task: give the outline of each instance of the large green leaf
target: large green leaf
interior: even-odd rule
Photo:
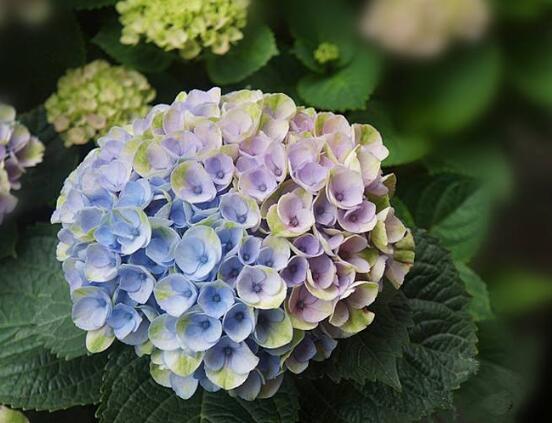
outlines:
[[[237,44],[231,48],[229,52],[224,55],[219,56],[212,54],[207,57],[207,72],[212,81],[218,84],[225,85],[239,82],[260,69],[267,64],[272,57],[278,54],[278,50],[274,35],[268,26],[263,25],[261,26],[251,26],[244,31],[244,38]]]
[[[478,373],[465,383],[455,396],[455,403],[463,423],[512,423],[516,421],[515,416],[516,412],[519,408],[524,392],[524,382],[517,370],[516,360],[526,358],[519,355],[525,349],[516,345],[511,335],[495,321],[490,321],[479,324],[479,360],[480,364]]]
[[[412,75],[408,88],[404,89],[406,113],[409,126],[440,133],[448,133],[460,130],[472,123],[485,113],[493,100],[496,93],[500,79],[501,63],[499,49],[492,45],[478,47],[462,52],[457,52],[453,55],[435,64],[420,67]]]
[[[467,261],[476,253],[485,235],[488,223],[490,206],[488,193],[477,181],[469,177],[453,174],[438,174],[433,176],[414,178],[399,185],[399,195],[411,212],[418,226],[429,230],[431,234],[439,238],[442,242],[452,253],[455,259],[462,261]]]
[[[116,61],[124,65],[142,72],[160,72],[166,69],[170,65],[173,60],[174,56],[160,49],[153,44],[148,44],[142,43],[136,46],[125,45],[120,42],[121,32],[121,26],[117,21],[113,20],[103,26],[93,39],[92,41],[108,54],[112,58]]]
[[[318,108],[338,111],[357,110],[363,109],[378,83],[381,71],[381,57],[375,50],[367,49],[358,52],[348,65],[330,74],[310,74],[300,79],[297,88],[300,96],[307,103]]]
[[[384,144],[389,150],[389,157],[383,161],[383,166],[394,166],[406,164],[420,159],[426,155],[430,149],[430,141],[425,135],[418,134],[414,131],[407,133],[402,132],[397,129],[393,123],[391,118],[382,104],[370,102],[367,110],[359,112],[354,112],[350,114],[350,120],[356,123],[368,123],[375,127],[382,135]]]
[[[45,111],[42,106],[28,113],[21,115],[21,122],[28,127],[31,133],[38,137],[46,147],[43,161],[35,167],[28,169],[22,178],[22,188],[16,194],[19,200],[18,208],[20,212],[31,210],[35,211],[42,206],[54,206],[65,179],[78,163],[79,157],[77,148],[65,148],[63,142],[54,129],[52,125],[48,124]]]
[[[114,351],[110,354],[102,388],[102,401],[97,413],[102,423],[125,423],[131,421],[137,421],[145,423],[179,423],[183,422],[198,423],[292,423],[298,420],[298,404],[297,393],[290,383],[285,383],[280,390],[273,398],[251,402],[232,398],[223,392],[210,393],[200,388],[190,400],[183,400],[177,397],[172,390],[160,386],[152,378],[149,372],[149,357],[138,358],[132,349],[125,348],[122,352]]]
[[[467,291],[471,298],[468,310],[473,320],[477,322],[490,319],[494,317],[491,307],[489,295],[486,284],[473,270],[463,263],[457,262],[456,265],[461,279],[464,283]]]
[[[371,309],[376,315],[374,322],[365,330],[355,336],[341,341],[329,360],[311,366],[308,376],[328,375],[335,382],[339,382],[344,379],[352,380],[361,384],[370,381],[379,381],[400,391],[401,386],[397,371],[397,361],[402,355],[404,346],[409,342],[407,329],[413,325],[409,308],[402,293],[396,291],[389,285],[378,298],[375,306]]]
[[[398,362],[397,370],[401,386],[400,392],[381,383],[368,383],[364,385],[352,382],[343,382],[337,385],[326,379],[317,381],[302,380],[299,384],[301,394],[303,417],[306,421],[341,423],[366,423],[375,422],[394,423],[414,421],[440,408],[452,408],[453,392],[476,371],[476,328],[466,312],[469,299],[449,254],[441,247],[436,239],[421,231],[416,234],[416,262],[403,287],[403,292],[407,298],[414,324],[409,330],[410,342],[403,350],[403,357]]]
[[[8,359],[17,360],[18,354],[44,345],[51,348],[52,352],[64,358],[72,358],[86,354],[84,338],[86,334],[71,323],[71,304],[68,288],[59,265],[55,259],[57,239],[47,232],[53,232],[49,228],[46,230],[39,226],[29,228],[22,237],[18,259],[7,259],[0,264],[0,359]]]
[[[17,408],[43,410],[54,410],[99,402],[100,394],[100,386],[104,367],[106,363],[106,354],[89,357],[81,357],[68,361],[56,357],[45,349],[40,347],[26,349],[26,350],[8,358],[0,359],[0,403],[4,403]]]
[[[329,0],[322,2],[315,0],[303,0],[301,1],[289,1],[288,14],[290,29],[295,40],[293,50],[298,59],[310,70],[319,73],[324,73],[330,69],[338,69],[348,64],[352,59],[356,49],[354,34],[355,20],[353,13],[346,3],[336,0]],[[316,61],[314,54],[321,43],[330,43],[337,47],[339,54],[337,59],[326,64],[322,64]],[[310,17],[305,20],[305,16]]]

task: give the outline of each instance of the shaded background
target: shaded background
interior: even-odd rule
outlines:
[[[443,238],[457,261],[475,272],[477,291],[469,291],[482,299],[479,310],[493,315],[478,316],[483,370],[457,393],[458,421],[469,422],[543,421],[552,377],[550,324],[552,320],[552,188],[552,0],[496,0],[490,4],[490,22],[481,37],[470,42],[452,41],[448,47],[429,57],[413,57],[383,49],[378,42],[361,36],[359,19],[366,6],[364,1],[334,1],[340,10],[351,10],[337,20],[322,4],[265,0],[256,2],[254,19],[267,22],[275,33],[280,53],[265,66],[239,82],[226,84],[224,91],[243,86],[287,93],[300,104],[347,112],[352,120],[373,123],[383,134],[392,154],[389,169],[397,172],[400,193],[416,224]],[[64,0],[43,19],[27,21],[12,17],[0,23],[0,98],[24,113],[39,107],[56,88],[57,79],[68,69],[101,58],[135,67],[146,75],[159,94],[155,102],[170,102],[180,90],[209,87],[217,83],[201,59],[186,63],[140,44],[138,49],[115,55],[118,40],[105,34],[117,33],[117,16],[109,0],[105,7],[92,10],[82,9],[83,1]],[[0,231],[4,237],[13,226],[48,220],[62,181],[91,146],[67,149],[46,139],[47,151],[43,165],[25,175],[16,222],[8,222]],[[353,70],[351,63],[310,64],[299,46],[312,50],[322,41],[330,41],[342,47],[350,45],[346,37],[354,39],[354,47],[369,59]],[[50,414],[27,412],[31,422],[93,422],[93,406]],[[360,98],[341,98],[329,89],[320,97],[311,92],[332,78],[351,84],[360,82]],[[453,194],[441,192],[420,205],[421,194],[444,172],[456,186]],[[446,196],[463,215],[428,216],[433,202]],[[292,16],[306,16],[322,23],[315,29],[298,24]],[[437,415],[433,421],[451,421],[452,415]],[[442,225],[454,218],[455,233]]]

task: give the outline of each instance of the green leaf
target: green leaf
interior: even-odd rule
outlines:
[[[363,109],[367,101],[378,83],[381,69],[381,56],[374,50],[363,50],[357,54],[350,64],[329,75],[310,74],[300,79],[297,88],[300,96],[308,104],[321,109],[328,109],[337,111],[356,110]]]
[[[479,324],[479,354],[478,358],[480,363],[478,373],[465,383],[455,396],[455,404],[465,423],[507,423],[516,421],[515,416],[523,397],[524,388],[522,379],[518,373],[515,364],[518,357],[520,348],[515,345],[512,336],[508,333],[495,321],[489,321]]]
[[[0,359],[0,402],[17,408],[43,410],[54,410],[67,408],[78,405],[92,404],[99,401],[101,381],[104,367],[106,363],[106,355],[97,355],[90,357],[81,357],[68,361],[56,357],[43,348],[37,347],[28,349],[8,358]]]
[[[494,99],[500,81],[501,61],[499,49],[493,46],[482,46],[458,53],[458,52],[436,64],[428,65],[417,70],[410,81],[410,89],[405,89],[406,117],[410,127],[440,133],[449,133],[457,131],[471,124],[485,113]]]
[[[295,39],[293,51],[296,56],[308,69],[317,73],[325,73],[329,68],[337,69],[347,65],[353,58],[356,48],[354,34],[355,20],[352,12],[346,3],[340,1],[330,0],[322,2],[315,0],[289,1],[290,9],[288,15],[291,33]],[[338,47],[339,53],[339,58],[327,64],[321,64],[315,60],[314,53],[321,43],[330,43]],[[316,9],[316,13],[311,12]],[[304,18],[309,15],[309,19]]]
[[[501,271],[490,280],[491,303],[498,314],[502,315],[517,316],[532,312],[542,308],[549,304],[552,304],[552,280],[550,277],[531,270],[518,268],[512,268]]]
[[[400,391],[401,387],[397,372],[397,360],[402,356],[403,348],[409,341],[407,329],[413,325],[409,308],[402,293],[394,291],[392,287],[388,287],[378,297],[375,306],[371,309],[376,315],[374,322],[366,329],[353,337],[340,341],[337,348],[329,359],[319,364],[311,365],[308,375],[326,374],[335,382],[347,379],[363,384],[368,381],[379,381]]]
[[[78,163],[79,159],[77,148],[65,148],[63,142],[54,129],[46,120],[46,112],[42,106],[28,113],[21,115],[21,122],[28,127],[31,133],[38,137],[44,144],[46,148],[42,163],[28,170],[22,177],[22,187],[17,194],[19,201],[18,208],[20,212],[27,211],[34,211],[43,206],[54,206],[65,179]]]
[[[508,197],[513,191],[514,181],[512,167],[503,147],[493,142],[492,137],[482,137],[475,139],[468,143],[460,142],[453,146],[449,144],[445,145],[425,160],[424,162],[430,173],[434,175],[441,173],[453,173],[472,177],[487,188],[493,199],[501,200]]]
[[[281,54],[275,57],[264,67],[234,87],[230,87],[237,90],[246,87],[253,89],[258,89],[266,93],[284,93],[288,95],[298,102],[299,98],[296,89],[296,80],[304,74],[303,69],[298,60],[287,51],[283,51]]]
[[[552,9],[552,0],[526,0],[522,1],[516,0],[494,0],[494,6],[497,14],[503,17],[520,20],[527,20],[539,18],[543,14]]]
[[[18,259],[7,259],[0,264],[0,327],[2,331],[0,338],[0,359],[17,359],[17,354],[45,345],[62,358],[72,358],[86,354],[85,345],[85,333],[74,326],[71,321],[71,303],[68,289],[60,266],[55,259],[57,240],[54,236],[47,233],[43,226],[29,228],[22,238],[20,245],[20,255]],[[47,231],[53,231],[48,227]]]
[[[274,35],[268,26],[262,25],[260,26],[249,26],[244,32],[244,38],[237,44],[231,48],[229,52],[224,55],[218,56],[211,53],[207,58],[207,72],[211,80],[216,84],[225,85],[239,82],[257,71],[267,64],[272,57],[278,54],[278,50]]]
[[[5,99],[19,111],[28,110],[43,102],[56,88],[57,82],[67,69],[83,65],[86,58],[85,45],[78,23],[72,13],[62,12],[54,13],[50,19],[42,25],[33,26],[32,31],[24,25],[13,25],[1,34],[0,41],[0,69],[2,69],[2,78],[0,78],[0,91]]]
[[[463,263],[457,261],[456,265],[461,279],[464,283],[467,291],[471,298],[468,311],[473,319],[477,322],[490,319],[494,317],[491,307],[489,296],[486,283],[471,269]]]
[[[416,261],[402,288],[411,310],[414,324],[409,330],[410,343],[403,349],[403,357],[398,362],[397,370],[402,389],[398,391],[381,383],[368,383],[364,385],[352,382],[335,385],[328,380],[314,381],[302,380],[298,385],[301,394],[303,417],[305,421],[316,421],[322,423],[361,423],[402,423],[417,420],[439,408],[448,408],[452,406],[453,392],[477,369],[476,354],[476,328],[467,314],[468,297],[449,254],[439,244],[436,239],[419,230],[416,234]]]
[[[123,65],[141,72],[160,72],[168,68],[173,60],[173,55],[160,49],[153,44],[142,43],[135,46],[125,45],[120,43],[121,31],[121,26],[117,21],[113,20],[103,26],[92,40],[93,43],[97,45],[112,58]]]
[[[414,178],[399,185],[399,195],[413,215],[417,226],[428,229],[431,234],[439,238],[442,242],[452,253],[455,259],[461,261],[467,261],[476,253],[484,237],[487,229],[490,209],[489,198],[486,190],[482,188],[478,182],[471,178],[465,176],[452,174],[439,174],[433,176]]]
[[[4,222],[0,227],[0,260],[9,257],[16,257],[16,245],[18,236],[17,231],[17,225],[13,222]]]
[[[406,164],[420,159],[426,155],[430,148],[430,142],[428,138],[413,131],[406,133],[399,131],[394,125],[385,107],[379,103],[375,104],[371,102],[366,111],[358,112],[354,112],[350,114],[351,121],[358,123],[368,123],[375,127],[381,134],[383,139],[384,144],[389,150],[389,157],[383,163],[384,166],[394,166]]]
[[[149,357],[138,358],[132,349],[126,348],[121,352],[114,351],[110,354],[102,388],[102,398],[97,413],[102,423],[125,423],[131,421],[154,423],[179,423],[183,422],[206,423],[292,423],[297,421],[298,413],[297,393],[290,383],[284,383],[281,389],[273,398],[251,402],[232,398],[223,392],[211,393],[200,388],[191,399],[183,400],[177,397],[172,390],[160,386],[152,378],[149,372]]]
[[[533,102],[546,108],[552,111],[552,32],[549,27],[545,31],[531,33],[522,37],[513,44],[510,72],[510,76],[512,81],[518,90]]]

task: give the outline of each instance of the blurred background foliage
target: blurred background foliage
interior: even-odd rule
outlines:
[[[490,5],[490,19],[486,32],[474,41],[453,43],[434,56],[410,57],[385,50],[376,42],[362,36],[360,19],[366,8],[366,0],[254,0],[243,39],[222,57],[208,52],[188,62],[151,44],[123,45],[114,0],[60,0],[53,3],[47,17],[37,22],[4,19],[0,25],[0,96],[24,114],[24,123],[46,144],[45,162],[25,175],[17,214],[0,228],[0,258],[17,255],[17,230],[34,222],[48,220],[63,180],[92,146],[65,147],[51,126],[47,124],[42,104],[55,91],[58,79],[69,69],[101,58],[142,72],[157,91],[156,103],[170,102],[179,91],[220,85],[226,91],[244,87],[289,94],[299,104],[345,113],[352,121],[372,124],[380,130],[391,155],[383,165],[398,175],[396,206],[405,221],[436,235],[451,252],[473,301],[469,311],[479,327],[480,371],[457,392],[455,412],[431,417],[431,421],[491,422],[532,421],[547,394],[544,388],[551,375],[549,327],[552,301],[551,226],[552,134],[552,0],[493,0]],[[27,412],[30,422],[94,422],[92,407],[53,413]]]

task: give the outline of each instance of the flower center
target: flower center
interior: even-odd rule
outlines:
[[[266,192],[267,188],[266,184],[261,184],[258,186],[258,190],[261,192]]]
[[[320,274],[317,272],[313,272],[312,275],[312,277],[314,281],[318,281],[320,277]]]
[[[229,346],[228,346],[223,349],[224,354],[226,357],[230,357],[233,353],[233,349]]]
[[[282,170],[280,168],[276,167],[274,169],[274,174],[277,176],[281,176],[282,174]]]
[[[212,301],[216,303],[220,302],[221,300],[221,298],[219,294],[215,294],[212,298]]]
[[[349,216],[349,220],[354,223],[356,223],[358,220],[358,216],[355,214],[353,214]]]
[[[262,290],[262,285],[260,283],[256,282],[254,284],[253,282],[252,288],[253,292],[258,293],[260,293]]]
[[[207,330],[211,325],[212,324],[208,321],[210,320],[205,320],[201,322],[200,325],[202,329]]]
[[[225,174],[222,170],[220,170],[216,173],[216,177],[219,179],[220,179],[224,178]]]
[[[299,222],[296,216],[293,216],[290,220],[289,224],[293,227],[297,227],[299,224]]]
[[[244,313],[243,312],[239,312],[235,314],[235,320],[240,321],[242,321],[245,317]]]
[[[230,272],[230,277],[233,278],[237,277],[239,273],[239,270],[235,268]]]
[[[247,218],[247,215],[243,214],[237,217],[238,222],[242,224],[246,222]]]
[[[340,202],[344,200],[344,194],[340,192],[338,193],[336,193],[335,196],[336,200]]]
[[[250,256],[249,254],[248,254],[244,254],[243,256],[243,260],[247,262],[248,260],[249,262]]]
[[[303,309],[304,311],[305,305],[305,304],[303,300],[299,300],[301,301],[298,301],[296,306],[298,310],[302,311]]]
[[[297,271],[297,265],[294,264],[294,265],[289,266],[289,271],[292,273],[296,273]]]
[[[197,185],[195,186],[194,186],[192,190],[194,194],[198,195],[201,194],[203,190],[201,186]]]
[[[265,263],[266,266],[268,267],[272,267],[274,263],[273,262],[272,260],[267,260]]]
[[[208,258],[207,255],[203,255],[199,257],[199,260],[201,264],[206,264],[208,262]]]
[[[315,210],[316,215],[318,215],[319,216],[324,214],[325,212],[325,208],[322,206],[318,206]]]

